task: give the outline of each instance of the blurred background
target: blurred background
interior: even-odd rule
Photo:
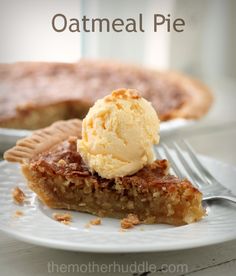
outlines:
[[[71,62],[76,61],[82,57],[115,59],[144,65],[161,69],[169,68],[184,71],[193,75],[208,77],[226,76],[236,78],[236,37],[235,33],[236,19],[235,15],[236,1],[232,0],[165,0],[121,0],[117,1],[113,0],[43,0],[39,1],[31,0],[0,0],[0,19],[0,62],[31,61],[60,61]],[[146,33],[128,33],[124,32],[118,33],[113,32],[107,33],[72,33],[67,30],[61,33],[55,32],[51,26],[52,16],[58,13],[63,13],[69,18],[80,18],[84,15],[91,17],[105,17],[112,19],[119,17],[124,19],[130,17],[137,18],[139,13],[143,14]],[[173,31],[168,33],[164,27],[155,33],[152,29],[153,13],[160,13],[164,15],[171,14],[171,18],[184,18],[186,24],[184,32],[178,33]]]

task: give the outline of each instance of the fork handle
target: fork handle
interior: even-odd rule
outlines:
[[[217,196],[207,196],[203,198],[203,201],[205,201],[217,199],[222,199],[230,201],[234,203],[236,203],[236,197],[234,196],[221,195]]]

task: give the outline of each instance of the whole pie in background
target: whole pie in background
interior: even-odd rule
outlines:
[[[208,110],[212,101],[212,96],[207,87],[198,81],[192,79],[182,74],[174,72],[161,72],[130,65],[109,61],[82,60],[77,63],[40,63],[26,62],[11,64],[0,64],[0,127],[12,128],[35,129],[45,127],[58,120],[74,118],[83,118],[96,100],[103,97],[113,90],[119,88],[125,87],[134,88],[140,91],[142,96],[152,103],[158,114],[161,121],[165,121],[175,118],[179,118],[196,119],[202,117]]]

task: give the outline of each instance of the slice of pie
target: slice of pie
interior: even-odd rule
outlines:
[[[66,121],[60,121],[47,128],[40,130],[34,132],[31,137],[20,140],[15,147],[7,151],[4,155],[5,159],[12,162],[19,162],[30,187],[46,205],[52,208],[59,208],[87,212],[95,215],[119,218],[124,218],[131,213],[137,216],[142,223],[164,223],[176,225],[181,225],[191,223],[199,220],[204,216],[205,212],[201,204],[202,198],[202,194],[186,179],[181,180],[167,173],[169,165],[167,160],[157,160],[150,165],[145,167],[133,175],[108,180],[100,177],[96,173],[92,174],[89,169],[85,164],[76,149],[76,140],[81,137],[81,121],[77,119]]]
[[[199,118],[207,112],[212,102],[212,96],[208,88],[199,82],[189,77],[182,74],[168,71],[162,72],[136,66],[109,61],[87,60],[82,60],[77,63],[63,63],[29,62],[10,64],[0,64],[0,127],[34,129],[45,127],[58,120],[65,120],[73,118],[83,118],[97,99],[102,98],[113,90],[119,87],[127,87],[134,88],[140,91],[142,97],[143,97],[152,103],[161,121],[165,121],[175,118],[181,118],[194,119]]]

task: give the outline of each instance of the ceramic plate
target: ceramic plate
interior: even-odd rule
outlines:
[[[120,231],[120,221],[115,219],[103,218],[101,225],[86,227],[88,223],[94,216],[77,212],[71,212],[73,219],[72,225],[64,225],[52,219],[52,214],[56,211],[46,207],[40,203],[35,194],[28,189],[24,179],[21,174],[19,166],[15,164],[10,164],[3,161],[0,165],[0,229],[20,240],[34,244],[48,247],[68,250],[90,252],[132,252],[165,251],[198,247],[212,244],[216,244],[236,238],[236,205],[231,203],[220,201],[207,205],[207,215],[202,221],[188,225],[178,227],[165,225],[140,225],[124,232]],[[236,193],[236,187],[235,183],[236,175],[236,168],[230,166],[207,157],[200,157],[206,166],[222,183]],[[11,193],[12,187],[18,186],[27,194],[27,200],[23,206],[19,206],[13,203]],[[23,215],[19,217],[13,216],[17,210],[23,211]],[[55,212],[64,213],[60,209]]]

